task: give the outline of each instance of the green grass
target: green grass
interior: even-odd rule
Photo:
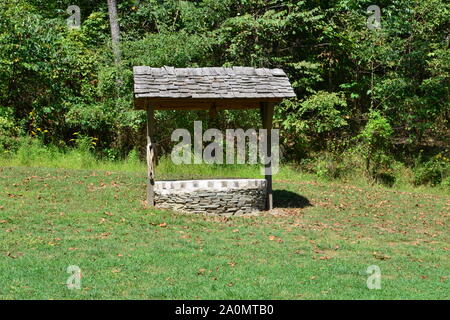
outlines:
[[[0,299],[268,299],[449,299],[449,254],[448,220],[450,196],[434,192],[409,192],[369,186],[317,181],[285,167],[275,179],[275,197],[278,214],[228,219],[180,214],[147,208],[145,204],[145,169],[132,172],[14,167],[0,167]],[[213,176],[257,176],[257,168],[248,167],[243,171],[238,168],[177,167],[177,174],[171,173],[170,163],[164,162],[158,168],[160,178],[190,177],[194,174]],[[82,271],[82,290],[69,290],[66,286],[68,265],[78,265]],[[382,275],[382,290],[368,290],[366,268],[371,265],[380,266]]]

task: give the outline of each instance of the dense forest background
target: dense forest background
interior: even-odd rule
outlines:
[[[415,185],[425,184],[450,186],[449,82],[450,78],[449,22],[450,4],[443,0],[376,1],[350,0],[315,0],[309,1],[281,0],[118,0],[121,57],[119,65],[114,63],[107,1],[73,0],[1,0],[0,5],[0,153],[4,157],[13,156],[19,149],[36,142],[63,150],[87,144],[98,158],[122,159],[144,144],[145,113],[133,110],[132,65],[190,67],[229,66],[249,66],[285,69],[297,93],[297,99],[286,100],[276,109],[275,126],[280,129],[282,160],[324,178],[338,178],[361,172],[369,181],[391,185],[408,171],[408,181]],[[157,112],[157,137],[162,155],[171,151],[170,133],[176,128],[192,128],[194,119],[206,121],[203,127],[230,128],[248,128],[260,125],[259,113],[253,110],[221,112],[216,119],[209,119],[206,112]],[[367,9],[371,4],[381,7],[381,29],[367,28]],[[68,5],[78,5],[81,10],[81,29],[68,29]]]

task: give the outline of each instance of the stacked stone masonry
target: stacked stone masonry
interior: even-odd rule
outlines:
[[[266,195],[266,181],[263,179],[222,179],[220,180],[196,180],[174,181],[157,181],[155,184],[155,202],[157,207],[174,210],[180,212],[213,215],[220,215],[227,216],[251,214],[265,209]]]

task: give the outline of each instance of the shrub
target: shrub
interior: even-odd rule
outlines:
[[[450,176],[447,176],[442,182],[442,186],[443,186],[449,189],[450,191]]]
[[[322,152],[311,155],[311,158],[302,159],[299,164],[302,171],[305,172],[315,174],[320,179],[330,180],[335,179],[344,179],[351,176],[357,176],[361,170],[359,164],[355,160],[353,155],[349,153],[339,154],[327,152]]]
[[[8,113],[6,108],[0,107],[0,152],[5,153],[13,152],[17,149],[19,145],[19,141],[18,137],[21,135],[22,131],[20,127],[15,122],[12,117],[10,113]]]
[[[380,175],[388,174],[391,167],[392,159],[389,155],[389,150],[391,146],[390,139],[393,132],[392,128],[387,119],[377,110],[370,110],[368,122],[362,131],[356,138],[359,139],[360,143],[357,148],[365,160],[365,169],[367,174],[375,183]]]
[[[20,139],[20,145],[18,148],[16,155],[19,164],[25,166],[29,166],[37,162],[43,162],[47,160],[52,158],[52,153],[50,148],[43,145],[42,141],[36,138],[31,138],[27,136]]]
[[[323,91],[319,91],[301,102],[296,100],[290,101],[285,101],[275,115],[276,122],[279,122],[282,130],[292,137],[289,139],[288,144],[298,144],[300,139],[301,144],[309,149],[322,150],[329,150],[333,149],[330,144],[335,144],[336,139],[348,126],[347,104],[344,96],[340,93],[331,93]]]
[[[316,174],[318,178],[323,179],[337,179],[342,177],[345,170],[345,166],[344,162],[339,160],[335,155],[325,154],[325,156],[318,159],[316,166]]]
[[[429,160],[422,163],[417,164],[414,169],[413,184],[416,185],[426,185],[426,184],[434,186],[441,184],[445,185],[448,181],[450,174],[450,160],[444,156],[440,153]]]

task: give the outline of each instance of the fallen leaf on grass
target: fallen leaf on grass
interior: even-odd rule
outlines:
[[[7,252],[6,255],[7,256],[11,258],[15,259],[19,257],[24,255],[24,253],[22,252],[17,252],[15,255],[10,252]]]
[[[112,271],[110,272],[115,273],[119,273],[120,271],[120,269],[112,269]]]
[[[206,269],[202,268],[198,270],[197,275],[204,275],[204,274],[206,271]]]
[[[391,258],[390,256],[385,255],[375,252],[373,252],[373,255],[376,259],[381,260],[387,260]]]
[[[160,227],[166,227],[167,226],[167,222],[166,224],[165,222],[158,225]]]
[[[70,247],[70,248],[67,249],[71,251],[77,250],[78,249],[74,247]]]
[[[278,242],[282,242],[284,241],[280,238],[276,238],[278,237],[271,235],[273,236],[269,236],[269,240],[271,241],[275,241],[276,240]]]
[[[145,200],[140,200],[141,205],[145,208],[144,209],[148,208],[148,202]]]
[[[12,198],[19,197],[24,196],[19,194],[14,194],[8,193],[8,197]]]
[[[110,212],[104,212],[104,214],[109,216],[113,216],[114,215]]]
[[[333,258],[327,256],[323,256],[318,259],[323,260],[328,260]]]

